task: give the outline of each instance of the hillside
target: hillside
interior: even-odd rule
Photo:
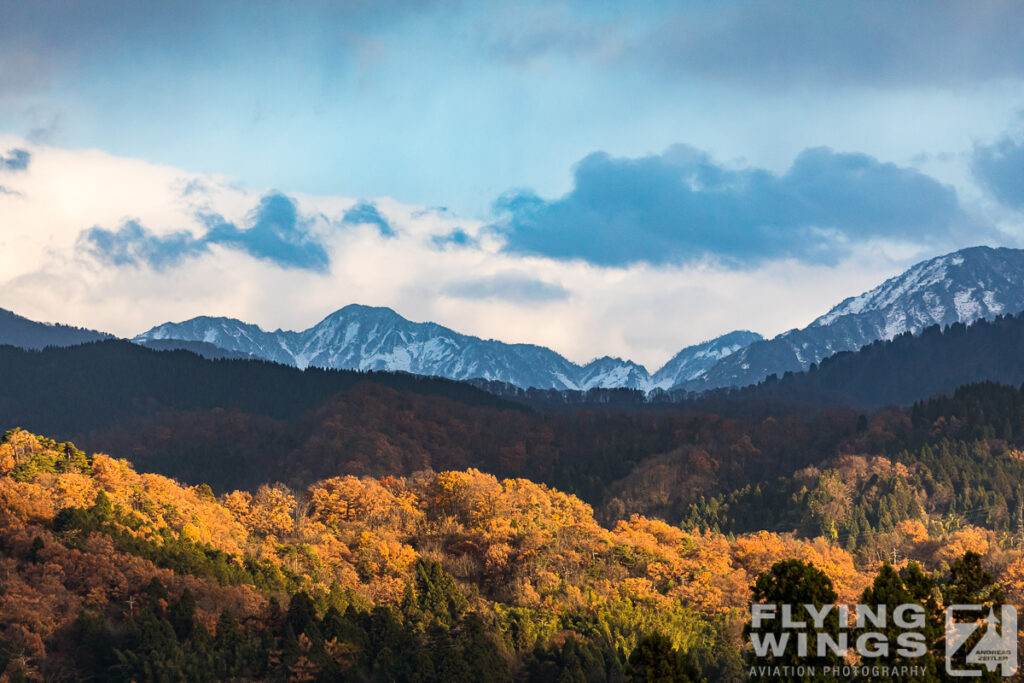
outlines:
[[[907,405],[935,394],[950,392],[964,384],[986,381],[1017,385],[1024,381],[1024,314],[1013,316],[998,316],[993,321],[980,320],[969,325],[957,323],[945,328],[936,325],[925,329],[919,334],[904,333],[889,341],[874,342],[857,351],[836,354],[806,372],[772,378],[755,387],[729,391],[728,396],[737,399],[779,400],[814,405],[843,405],[866,409],[889,405]]]
[[[823,537],[809,540],[767,532],[731,537],[682,529],[636,515],[602,528],[581,500],[523,479],[499,479],[473,470],[381,478],[331,477],[296,493],[278,484],[214,497],[206,486],[186,487],[164,477],[136,472],[128,463],[14,429],[0,443],[0,636],[0,670],[9,676],[51,678],[67,672],[116,680],[162,679],[217,680],[234,677],[279,680],[330,678],[345,680],[551,680],[563,676],[605,681],[644,680],[644,666],[673,666],[673,680],[743,680],[739,633],[754,581],[783,560],[800,557],[838,599],[853,600],[892,570],[860,559]],[[967,571],[979,560],[995,570],[1010,599],[1019,602],[1024,588],[1024,559],[1016,546],[1005,547],[994,532],[969,525],[955,530],[909,520],[896,522],[883,542],[896,544],[903,575],[926,583],[941,578],[944,601],[975,575],[986,585],[994,578]],[[907,558],[939,571],[933,579],[922,574]]]
[[[185,350],[210,360],[225,359],[252,359],[250,355],[239,352],[226,350],[206,342],[190,341],[172,339],[140,341],[140,345],[153,350],[162,351]]]
[[[692,417],[693,410],[668,412],[572,411],[548,414],[534,412],[462,383],[404,374],[299,369],[258,361],[206,360],[186,351],[156,352],[123,341],[106,342],[35,352],[0,346],[0,420],[0,425],[21,426],[79,442],[90,449],[125,453],[144,468],[194,483],[207,482],[219,490],[254,487],[270,479],[281,479],[299,487],[337,472],[382,476],[410,474],[428,467],[436,470],[475,467],[504,476],[526,476],[571,491],[597,503],[608,483],[626,475],[636,462],[697,437],[705,420]],[[790,457],[801,463],[814,452],[808,444],[793,445]],[[746,464],[751,476],[769,466],[755,459]]]
[[[531,478],[573,493],[600,507],[607,499],[610,486],[627,477],[646,460],[704,441],[704,449],[724,459],[742,434],[751,437],[757,451],[705,481],[692,466],[681,486],[688,496],[718,493],[772,476],[781,462],[792,471],[826,459],[854,431],[858,413],[843,406],[866,411],[887,404],[907,404],[973,381],[990,379],[1018,385],[1024,378],[1021,349],[1024,321],[1020,316],[902,337],[825,361],[820,368],[744,390],[677,403],[624,403],[558,404],[560,410],[548,410],[544,400],[531,401],[537,412],[460,383],[409,375],[297,369],[258,361],[206,360],[184,351],[158,353],[117,341],[35,352],[0,347],[0,371],[9,381],[0,384],[0,425],[19,425],[73,439],[92,449],[124,453],[145,468],[194,483],[207,482],[219,491],[253,487],[274,478],[299,487],[337,472],[376,476],[407,475],[428,467],[437,470],[475,467],[499,476]],[[766,416],[785,428],[766,428]]]
[[[20,316],[8,310],[0,309],[0,346],[5,344],[27,349],[40,349],[50,346],[71,346],[106,339],[114,339],[113,335],[97,331],[60,324],[52,324],[36,322]]]
[[[0,423],[25,425],[46,433],[69,434],[100,428],[120,420],[175,409],[236,409],[256,414],[278,417],[293,417],[316,406],[329,397],[366,381],[415,393],[444,396],[477,405],[506,405],[503,401],[473,387],[447,380],[402,374],[323,370],[314,368],[304,371],[274,363],[244,360],[209,360],[187,351],[154,351],[125,341],[111,340],[70,347],[30,351],[0,345],[0,374],[5,380],[0,386]]]

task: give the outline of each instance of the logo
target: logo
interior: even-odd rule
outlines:
[[[751,604],[751,620],[748,628],[754,659],[749,671],[750,678],[804,677],[809,676],[860,677],[872,680],[896,680],[924,675],[925,666],[914,661],[930,652],[924,631],[928,618],[922,605],[911,603],[890,607],[886,605]],[[945,670],[950,677],[979,678],[985,670],[1003,677],[1013,677],[1018,671],[1018,616],[1015,607],[1007,605],[991,609],[978,604],[957,604],[945,610]],[[898,661],[885,663],[895,656]]]
[[[954,656],[964,651],[967,641],[980,629],[984,629],[982,636],[966,654],[965,661],[967,665],[982,666],[990,672],[998,671],[1004,677],[1014,676],[1018,667],[1017,628],[1017,611],[1013,606],[1003,605],[998,614],[991,608],[985,618],[983,606],[965,604],[951,606],[946,609],[946,639],[945,662],[947,674],[956,677],[980,677],[983,673],[977,669],[970,670],[961,668],[953,660]]]
[[[897,605],[890,613],[889,606],[860,604],[850,605],[803,605],[755,603],[751,605],[750,639],[755,663],[747,670],[750,678],[862,678],[870,680],[902,680],[925,675],[925,667],[913,662],[928,653],[928,646],[923,630],[928,622],[925,608],[918,604]],[[880,663],[881,659],[894,657],[903,660],[895,663]],[[857,660],[847,659],[852,650],[857,654]]]

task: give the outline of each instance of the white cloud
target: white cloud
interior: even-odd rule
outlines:
[[[682,347],[741,327],[770,335],[805,324],[842,299],[871,287],[924,255],[914,247],[872,244],[835,268],[774,261],[753,270],[733,271],[709,261],[686,266],[610,268],[502,253],[498,238],[480,233],[481,223],[383,198],[374,201],[397,235],[387,239],[372,225],[340,227],[340,218],[356,199],[290,193],[304,216],[324,216],[310,224],[332,257],[328,273],[283,268],[221,245],[162,272],[144,266],[115,266],[99,261],[75,247],[80,231],[96,226],[112,229],[133,218],[158,235],[186,229],[198,237],[206,229],[196,220],[196,211],[213,211],[240,225],[269,188],[244,188],[228,178],[197,174],[91,150],[74,151],[33,145],[22,139],[0,136],[0,149],[23,147],[33,154],[27,170],[2,176],[0,183],[18,194],[0,194],[0,306],[37,320],[65,322],[131,336],[156,324],[205,314],[233,316],[269,328],[303,329],[348,303],[389,306],[414,321],[431,320],[472,335],[548,346],[581,363],[606,353],[631,358],[654,369]],[[500,298],[459,298],[447,284],[499,277],[511,271],[568,291],[568,297],[518,302]],[[476,244],[438,248],[432,239],[459,229],[481,238]]]

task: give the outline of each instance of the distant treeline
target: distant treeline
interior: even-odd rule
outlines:
[[[364,381],[409,393],[444,397],[474,405],[508,407],[512,404],[468,385],[450,380],[402,373],[383,373],[311,368],[304,370],[265,361],[228,359],[208,360],[188,351],[153,351],[123,340],[108,340],[61,348],[53,347],[35,351],[0,345],[0,422],[62,435],[104,427],[116,421],[172,410],[232,409],[279,418],[294,417],[321,404],[325,400]]]
[[[639,408],[663,410],[691,410],[735,414],[745,412],[767,415],[779,412],[779,408],[804,411],[839,406],[868,410],[888,405],[906,405],[972,382],[991,381],[1016,385],[1024,380],[1024,313],[971,323],[929,327],[917,334],[906,332],[890,340],[879,340],[856,351],[839,353],[811,366],[806,372],[786,372],[781,378],[773,374],[757,385],[717,389],[701,393],[680,389],[645,392],[634,389],[596,388],[584,391],[524,388],[497,381],[475,380],[471,383],[489,392],[539,409],[614,408]]]
[[[112,339],[113,335],[93,330],[61,324],[49,324],[32,321],[4,309],[0,309],[0,344],[10,344],[21,348],[40,349],[50,346],[71,346],[104,339]]]
[[[917,335],[904,333],[889,341],[877,341],[855,352],[842,352],[824,360],[804,373],[787,373],[781,379],[773,376],[754,387],[713,392],[704,399],[727,396],[732,399],[777,400],[808,405],[841,405],[865,409],[891,405],[905,406],[943,392],[951,392],[959,386],[986,380],[1018,386],[1024,379],[1024,313],[1014,316],[1000,316],[991,321],[979,320],[969,325],[958,323],[942,328],[938,325],[927,328]]]

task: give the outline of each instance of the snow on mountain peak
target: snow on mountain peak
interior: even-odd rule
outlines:
[[[906,332],[917,333],[929,326],[972,322],[978,319],[1024,310],[1024,250],[1003,248],[973,247],[921,262],[863,294],[845,300],[801,330],[791,330],[771,340],[751,344],[733,356],[722,360],[701,376],[684,385],[692,390],[756,383],[768,375],[807,369],[810,365],[841,351],[855,351],[867,344]]]
[[[790,330],[768,341],[750,331],[736,331],[684,349],[653,374],[632,361],[605,356],[580,366],[549,349],[529,344],[512,344],[465,335],[432,322],[413,323],[389,308],[352,304],[340,309],[305,331],[267,331],[235,319],[201,317],[180,323],[166,323],[138,336],[137,340],[173,339],[204,342],[246,355],[298,366],[398,371],[460,379],[483,378],[524,387],[564,390],[585,390],[599,387],[647,390],[681,388],[696,390],[754,383],[769,375],[802,370],[837,352],[856,350],[867,343],[937,324],[966,323],[1024,309],[1024,251],[1002,248],[975,247],[924,261],[859,296],[848,298],[801,330]]]
[[[437,324],[411,322],[389,308],[350,304],[332,313],[306,331],[266,330],[231,318],[200,317],[178,323],[165,323],[135,337],[140,342],[158,339],[205,342],[238,353],[304,368],[308,367],[392,371],[441,376],[459,380],[482,378],[527,387],[563,390],[587,390],[593,388],[627,388],[645,391],[674,384],[676,374],[660,370],[661,384],[657,383],[643,366],[628,360],[606,356],[581,366],[544,347],[527,344],[511,344],[464,335]],[[751,332],[736,332],[681,351],[666,367],[683,368],[687,376],[761,337]]]
[[[764,338],[758,333],[743,330],[731,332],[711,340],[685,348],[678,353],[653,375],[652,382],[654,387],[669,389],[688,381],[696,379],[721,360]]]

